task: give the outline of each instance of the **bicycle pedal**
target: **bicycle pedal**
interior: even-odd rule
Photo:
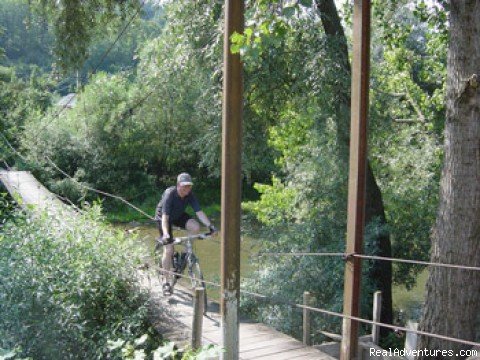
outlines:
[[[162,286],[162,289],[163,295],[167,296],[171,296],[173,293],[173,289],[171,285],[167,283]]]

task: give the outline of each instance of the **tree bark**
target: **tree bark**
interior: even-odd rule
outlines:
[[[445,131],[445,156],[440,187],[440,203],[437,218],[432,235],[431,262],[480,266],[480,0],[450,0],[450,39],[447,69],[447,107]],[[476,271],[430,267],[426,289],[426,301],[420,327],[424,331],[474,341],[479,341],[478,317],[480,312],[480,272]],[[419,340],[418,349],[443,350],[453,350],[455,355],[462,349],[467,349],[471,346],[423,336]],[[435,359],[454,358],[440,355],[434,356],[421,356],[420,359]]]
[[[316,6],[321,18],[324,30],[330,41],[327,42],[331,56],[336,60],[346,78],[351,78],[351,68],[348,55],[347,41],[334,0],[317,0]],[[338,154],[348,166],[350,119],[351,95],[350,86],[344,86],[343,82],[339,81],[332,85],[338,100],[336,104],[337,130]],[[392,309],[392,262],[386,262],[374,261],[369,275],[382,294],[381,322],[391,324],[393,320]],[[367,225],[373,221],[377,221],[381,227],[387,224],[381,191],[377,183],[369,161],[367,161],[366,198],[365,221]],[[391,257],[391,248],[390,235],[385,231],[381,231],[375,240],[378,251],[376,255]],[[390,330],[381,327],[381,335],[385,336]]]

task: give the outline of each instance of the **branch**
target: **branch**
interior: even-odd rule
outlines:
[[[405,94],[408,101],[411,105],[417,114],[418,117],[421,122],[425,122],[426,120],[426,119],[420,108],[420,107],[416,101],[415,101],[411,95],[407,86],[405,86],[406,94]]]

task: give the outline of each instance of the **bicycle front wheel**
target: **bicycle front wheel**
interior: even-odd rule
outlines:
[[[189,268],[189,273],[191,281],[192,286],[192,290],[195,291],[195,288],[199,287],[203,287],[204,289],[204,313],[208,312],[207,311],[207,293],[206,284],[205,284],[202,271],[201,271],[199,263],[196,260]]]
[[[202,271],[201,271],[199,263],[195,261],[191,266],[189,269],[189,274],[191,282],[192,288],[193,290],[197,287],[201,287],[205,288],[205,284]]]

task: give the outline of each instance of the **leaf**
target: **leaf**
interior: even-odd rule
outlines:
[[[240,51],[242,47],[242,46],[234,44],[232,44],[230,48],[231,53],[234,54],[238,54]]]
[[[109,340],[108,340],[107,344],[107,348],[111,351],[113,351],[117,349],[122,347],[125,342],[124,340],[120,339],[119,339],[115,341]]]
[[[200,351],[196,355],[195,359],[200,360],[205,360],[216,359],[220,356],[223,351],[224,353],[224,349],[218,346],[214,345],[209,345],[202,347]]]
[[[295,16],[296,8],[293,6],[287,6],[289,7],[285,7],[282,11],[283,15],[288,18],[293,16],[294,14]]]
[[[14,358],[16,355],[16,351],[12,350],[8,350],[2,349],[0,347],[0,360],[6,360]]]
[[[136,346],[141,346],[147,341],[149,337],[148,334],[145,334],[140,337],[141,338],[135,339],[135,341],[134,342]]]
[[[307,7],[311,7],[312,5],[312,0],[299,0],[299,2],[302,6]]]
[[[176,353],[175,349],[175,345],[173,342],[169,342],[164,345],[156,349],[153,354],[153,360],[161,360],[165,359],[169,357],[174,357]]]
[[[134,355],[134,360],[144,360],[146,358],[146,354],[145,354],[144,350],[135,350]]]
[[[239,44],[243,44],[245,40],[245,39],[244,35],[237,33],[239,32],[235,32],[231,35],[230,39],[232,43]]]

